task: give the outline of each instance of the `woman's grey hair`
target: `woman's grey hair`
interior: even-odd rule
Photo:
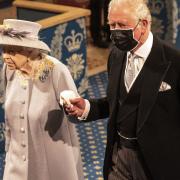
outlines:
[[[111,7],[115,5],[115,6],[119,4],[124,3],[128,4],[128,5],[132,11],[133,12],[135,12],[136,17],[137,15],[137,20],[141,19],[145,19],[149,21],[150,23],[151,21],[151,15],[148,7],[147,4],[148,3],[147,0],[111,0],[109,4],[109,12],[111,9]]]
[[[31,52],[35,51],[41,53],[48,53],[44,50],[39,49],[28,47],[24,47],[24,50]]]

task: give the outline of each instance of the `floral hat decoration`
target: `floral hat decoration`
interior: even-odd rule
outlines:
[[[16,46],[20,46],[34,48],[47,51],[48,51],[49,53],[50,49],[47,44],[46,45],[43,41],[39,40],[38,34],[41,28],[41,25],[37,23],[29,21],[13,19],[6,19],[3,21],[3,25],[0,25],[0,46],[7,45]]]

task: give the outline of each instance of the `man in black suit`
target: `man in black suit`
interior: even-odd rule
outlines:
[[[148,8],[144,0],[111,0],[109,7],[108,21],[109,21],[111,32],[111,38],[115,46],[113,47],[108,60],[108,80],[107,97],[100,99],[90,99],[90,111],[88,112],[88,102],[81,98],[71,100],[71,103],[75,106],[66,108],[69,114],[82,118],[86,118],[81,122],[86,122],[103,118],[109,117],[107,133],[107,144],[104,165],[104,180],[180,180],[180,87],[180,52],[153,36],[151,32],[151,16]]]

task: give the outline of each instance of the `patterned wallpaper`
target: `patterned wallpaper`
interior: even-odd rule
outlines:
[[[152,29],[153,33],[160,37],[162,39],[163,39],[172,44],[178,48],[180,48],[180,0],[149,0],[149,6],[151,11],[152,17]]]
[[[52,28],[50,31],[50,29],[43,30],[41,33],[42,33],[44,37],[48,37],[44,35],[48,34],[52,31],[53,33],[51,41],[45,39],[43,40],[47,42],[46,43],[50,44],[51,51],[51,55],[55,57],[61,61],[65,64],[66,64],[71,73],[72,76],[78,89],[79,94],[83,95],[81,96],[86,96],[88,85],[87,71],[86,52],[86,33],[85,18],[80,18],[75,20],[74,20],[67,23],[61,24]]]

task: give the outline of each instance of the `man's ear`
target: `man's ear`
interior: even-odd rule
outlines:
[[[142,33],[145,34],[145,32],[146,32],[149,25],[149,24],[148,20],[144,19],[140,21],[142,29]]]

